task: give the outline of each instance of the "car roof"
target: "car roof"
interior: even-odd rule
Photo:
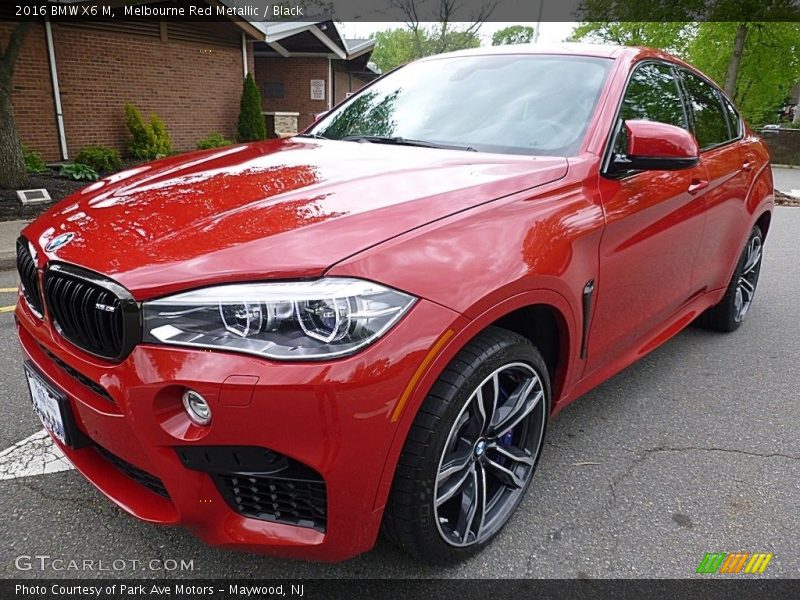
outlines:
[[[616,45],[563,42],[555,44],[522,44],[484,47],[456,51],[429,57],[421,60],[429,60],[444,57],[475,56],[505,54],[553,54],[587,56],[607,58],[617,58],[627,51],[641,49]]]
[[[554,55],[566,55],[596,57],[617,60],[624,57],[637,60],[648,57],[664,59],[683,64],[679,59],[660,50],[642,47],[605,44],[597,44],[566,42],[551,44],[524,44],[482,47],[441,54],[421,59],[423,61],[446,57],[477,56],[486,56],[507,54]]]

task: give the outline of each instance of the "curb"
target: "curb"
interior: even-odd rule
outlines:
[[[800,169],[800,165],[796,165],[778,164],[773,164],[771,165],[773,168],[794,169]]]
[[[16,267],[16,253],[15,244],[21,230],[25,228],[31,220],[27,219],[20,219],[22,220],[0,221],[0,271],[14,270]]]
[[[12,252],[3,251],[5,252],[0,252],[0,271],[14,270],[16,267],[16,254]]]

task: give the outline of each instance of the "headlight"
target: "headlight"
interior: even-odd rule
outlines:
[[[379,338],[412,306],[416,298],[398,291],[367,281],[345,278],[324,278],[316,281],[298,282],[224,285],[197,290],[143,303],[144,342],[222,349],[258,355],[279,360],[309,360],[344,356],[355,352]]]

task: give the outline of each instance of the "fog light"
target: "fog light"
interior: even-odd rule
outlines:
[[[184,407],[191,421],[199,425],[204,426],[209,424],[211,420],[211,412],[210,407],[205,399],[198,393],[192,390],[187,390],[183,395],[182,399]]]

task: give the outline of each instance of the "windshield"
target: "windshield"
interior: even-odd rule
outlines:
[[[562,156],[574,155],[579,148],[612,61],[608,59],[557,55],[485,55],[435,59],[412,63],[385,76],[338,107],[314,126],[307,134],[338,140],[381,142],[381,138],[388,142],[449,147],[489,152]]]

